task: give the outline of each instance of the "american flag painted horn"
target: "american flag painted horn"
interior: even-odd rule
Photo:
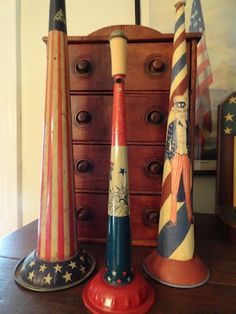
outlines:
[[[133,270],[131,260],[130,208],[129,197],[127,148],[126,137],[125,112],[124,84],[126,73],[126,61],[127,39],[123,31],[119,30],[114,30],[110,36],[110,40],[112,71],[112,75],[114,80],[113,103],[112,134],[109,185],[108,220],[108,232],[107,245],[106,268],[101,270],[87,285],[83,292],[83,301],[90,311],[94,313],[147,313],[154,301],[154,292],[152,288],[143,278],[139,272]]]
[[[41,191],[40,214],[38,226],[38,238],[37,249],[30,254],[18,264],[15,273],[15,279],[18,284],[28,289],[38,291],[52,291],[65,289],[75,285],[86,279],[93,270],[95,266],[95,261],[86,251],[78,250],[77,244],[74,186],[72,140],[70,102],[70,93],[68,69],[68,57],[65,0],[50,0],[50,6],[49,29],[47,47],[47,73],[46,96],[44,129],[43,157]]]
[[[187,56],[185,26],[185,1],[175,1],[176,13],[175,33],[174,38],[172,64],[172,74],[169,101],[169,112],[167,124],[165,158],[162,182],[162,189],[160,218],[158,236],[158,244],[156,250],[144,260],[144,269],[152,278],[165,284],[171,286],[183,288],[189,288],[199,286],[205,283],[209,277],[209,272],[207,268],[201,260],[195,253],[194,242],[194,227],[192,213],[192,202],[191,198],[192,180],[192,171],[189,140],[189,109],[187,73]]]

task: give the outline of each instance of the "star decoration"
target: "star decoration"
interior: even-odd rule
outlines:
[[[229,100],[229,102],[230,104],[235,103],[236,105],[236,97],[231,97]]]
[[[77,268],[76,263],[76,262],[71,261],[69,265],[72,269]]]
[[[49,272],[47,276],[43,278],[45,281],[46,284],[47,282],[50,286],[51,280],[54,278],[50,276],[50,274]]]
[[[80,259],[83,263],[85,260],[84,256],[81,256]]]
[[[29,267],[32,267],[36,264],[35,261],[31,261],[29,265]]]
[[[25,269],[25,264],[23,264],[21,271],[22,273]]]
[[[111,281],[111,277],[109,276],[108,275],[107,279],[110,283]]]
[[[128,273],[125,271],[124,271],[122,272],[122,276],[124,276]]]
[[[121,283],[121,280],[118,278],[116,282],[119,284]]]
[[[226,127],[224,130],[225,135],[230,135],[231,134],[232,128]]]
[[[30,271],[27,279],[31,281],[33,281],[33,279],[35,276],[35,271],[32,271],[31,273]]]
[[[128,276],[127,281],[130,282],[131,278],[129,277]]]
[[[69,281],[73,281],[71,279],[72,273],[68,273],[66,270],[66,274],[62,277],[64,278],[66,283]]]
[[[112,275],[115,276],[116,276],[117,272],[116,274],[116,271],[112,271]]]
[[[226,113],[228,114],[224,116],[225,120],[228,121],[232,121],[233,123],[233,120],[234,114],[232,114],[229,112],[230,113]]]
[[[39,272],[44,272],[47,268],[48,267],[44,264],[40,266]]]
[[[127,172],[125,168],[120,168],[120,172],[118,172],[124,176],[125,173]]]
[[[86,273],[85,268],[84,266],[80,266],[80,268],[79,269],[82,274],[85,274]]]
[[[60,265],[58,263],[54,268],[56,273],[57,272],[61,272],[61,270],[62,266],[58,266]]]

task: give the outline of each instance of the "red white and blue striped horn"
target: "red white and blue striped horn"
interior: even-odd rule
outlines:
[[[113,110],[112,130],[111,159],[109,190],[108,219],[108,234],[107,245],[106,268],[102,270],[88,283],[83,292],[83,301],[90,311],[94,313],[137,313],[135,314],[147,313],[154,301],[154,292],[152,288],[143,278],[139,272],[133,271],[131,261],[130,211],[128,181],[128,165],[126,135],[125,114],[124,81],[126,74],[126,53],[127,39],[124,33],[120,30],[111,32],[110,41],[112,64],[112,75],[114,79]]]
[[[71,124],[69,74],[68,61],[67,38],[65,6],[65,0],[51,0],[50,6],[49,29],[47,51],[48,55],[44,133],[42,177],[40,215],[38,229],[38,241],[37,250],[33,252],[19,263],[16,270],[15,276],[16,282],[28,289],[39,291],[48,291],[66,289],[82,281],[93,271],[95,263],[92,257],[84,251],[78,250],[77,241],[74,189],[73,162]]]
[[[176,17],[172,64],[172,77],[169,102],[169,113],[167,125],[165,159],[162,183],[162,191],[160,217],[157,249],[149,256],[144,260],[144,269],[151,277],[167,285],[172,286],[186,288],[195,287],[204,284],[207,280],[209,276],[208,270],[199,258],[195,255],[194,248],[194,228],[192,216],[192,207],[191,194],[192,180],[189,138],[189,106],[188,93],[187,70],[187,56],[185,26],[185,0],[178,0],[175,2],[176,12]]]

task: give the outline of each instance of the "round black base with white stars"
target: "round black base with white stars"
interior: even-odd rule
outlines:
[[[85,251],[81,249],[76,255],[67,260],[53,262],[49,262],[38,258],[35,250],[31,253],[24,259],[20,261],[16,268],[15,273],[15,279],[18,284],[30,290],[46,292],[65,289],[69,288],[85,280],[93,271],[95,267],[95,261],[92,256]]]

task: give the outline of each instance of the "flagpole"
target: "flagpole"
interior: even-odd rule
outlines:
[[[141,7],[140,0],[135,0],[135,25],[141,25]]]

